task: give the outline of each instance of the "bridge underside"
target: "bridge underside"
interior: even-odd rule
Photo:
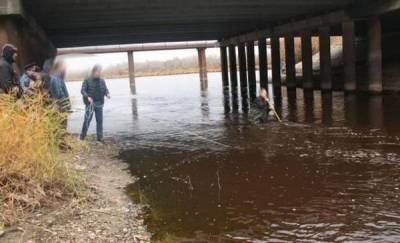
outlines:
[[[275,95],[280,96],[282,83],[290,89],[301,87],[308,90],[318,88],[329,91],[333,89],[379,93],[384,90],[393,91],[400,91],[400,78],[398,57],[400,53],[398,42],[400,38],[400,0],[210,0],[197,1],[185,0],[20,0],[0,0],[0,29],[5,33],[0,33],[0,43],[12,42],[18,45],[25,55],[25,61],[52,59],[55,53],[52,44],[58,48],[103,45],[204,40],[218,40],[221,52],[224,85],[228,84],[228,59],[231,76],[229,81],[231,92],[237,92],[237,64],[239,64],[240,86],[244,96],[248,93],[253,97],[256,83],[254,55],[254,44],[259,42],[260,84],[265,88],[268,81],[267,66],[271,66]],[[343,53],[341,74],[343,82],[339,82],[332,67],[330,35],[342,36]],[[294,46],[295,41],[294,37],[301,37],[302,81],[298,84],[295,67],[296,54]],[[205,50],[198,47],[201,79],[206,80],[206,71]],[[319,51],[319,70],[313,70],[313,48],[317,43]],[[267,37],[271,44],[271,60],[268,59],[265,45]],[[133,74],[133,50],[128,50],[131,70]],[[318,36],[318,43],[311,42],[311,35]],[[45,50],[37,55],[32,50]],[[236,46],[238,50],[238,61],[236,64]],[[23,28],[28,22],[29,26]],[[229,49],[229,60],[227,55]]]
[[[309,0],[305,1],[293,0],[207,0],[200,1],[178,0],[112,0],[98,0],[94,1],[88,0],[23,0],[24,6],[43,28],[53,43],[58,47],[66,47],[96,45],[155,42],[202,40],[216,40],[236,36],[242,33],[270,27],[279,24],[337,10],[350,8],[360,1],[354,0]]]

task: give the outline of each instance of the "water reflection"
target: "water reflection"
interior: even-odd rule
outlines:
[[[231,110],[230,103],[230,99],[229,86],[228,87],[224,87],[223,94],[224,113],[227,114],[229,114]]]
[[[346,94],[344,97],[344,101],[345,105],[344,106],[345,120],[346,120],[348,124],[353,125],[353,126],[357,124],[357,95],[353,94]]]
[[[396,115],[400,112],[399,111],[400,95],[392,95],[388,96],[388,95],[382,97],[383,104],[382,105],[384,109],[383,108],[384,116],[383,114],[384,120],[384,126],[388,133],[393,134],[400,134],[400,115]]]
[[[136,98],[132,98],[131,101],[132,113],[132,117],[134,121],[138,120],[138,111],[137,100]]]
[[[386,96],[381,96],[361,94],[358,95],[354,94],[346,94],[345,97],[345,114],[346,120],[350,125],[354,127],[358,127],[378,129],[384,129],[384,121],[385,115],[388,115],[388,121],[392,121],[393,119],[397,120],[397,115],[387,113],[385,114],[386,106],[383,101],[384,99],[391,100],[396,100],[395,96],[388,95]],[[390,129],[390,126],[387,127]]]
[[[383,107],[383,98],[384,97],[375,95],[369,97],[368,106],[368,110],[370,123],[373,128],[382,129],[383,127],[384,114]]]
[[[297,105],[297,90],[289,90],[287,91],[288,107],[288,114],[287,118],[288,120],[293,122],[298,120]]]
[[[325,125],[332,125],[333,121],[333,97],[332,92],[322,92],[321,96],[322,114],[322,123]]]
[[[242,91],[241,95],[242,107],[242,111],[245,115],[246,114],[249,112],[249,98],[247,90],[243,90],[245,91]]]
[[[233,90],[232,93],[232,110],[234,113],[238,113],[239,105],[238,99],[239,99],[237,90]]]
[[[308,90],[304,90],[303,96],[304,98],[304,122],[309,123],[313,123],[315,119],[314,108],[314,91]]]
[[[208,119],[209,117],[209,113],[208,94],[207,89],[201,91],[201,111],[203,119]]]

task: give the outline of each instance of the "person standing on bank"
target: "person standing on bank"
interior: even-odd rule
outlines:
[[[19,77],[14,69],[13,65],[16,61],[18,56],[18,49],[14,45],[10,44],[5,44],[2,49],[2,55],[0,59],[0,94],[2,93],[11,94],[9,93],[20,95]]]
[[[59,61],[54,65],[53,69],[53,73],[51,76],[50,82],[49,93],[50,98],[54,100],[55,101],[60,112],[67,112],[70,110],[71,104],[68,91],[65,82],[66,65],[63,61]]]
[[[82,141],[86,138],[90,123],[93,117],[93,113],[95,113],[96,122],[96,126],[97,140],[101,143],[103,140],[103,115],[104,97],[110,98],[109,90],[107,88],[105,80],[101,78],[101,74],[102,68],[100,65],[95,65],[92,70],[90,77],[84,80],[82,87],[81,92],[85,106],[85,114],[84,121],[80,138]]]

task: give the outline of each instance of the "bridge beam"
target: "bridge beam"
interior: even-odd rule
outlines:
[[[256,98],[256,88],[257,90],[256,83],[256,78],[255,59],[254,41],[250,41],[246,43],[247,51],[247,59],[248,77],[249,91],[250,101],[253,102]]]
[[[0,1],[0,15],[23,15],[23,8],[21,0],[4,0]]]
[[[248,89],[247,91],[248,86],[247,73],[246,52],[245,45],[244,43],[240,43],[238,47],[239,66],[240,76],[240,87],[242,98],[246,98],[247,100],[248,94]]]
[[[229,48],[229,61],[230,71],[231,91],[233,94],[237,94],[237,85],[238,87],[237,78],[237,65],[236,52],[236,48],[234,45],[230,45]]]
[[[306,30],[302,32],[301,40],[302,56],[302,74],[303,78],[302,79],[303,85],[302,85],[304,89],[309,90],[313,89],[313,74],[312,53],[312,47],[311,32],[310,30]]]
[[[369,81],[368,87],[368,91],[372,93],[381,93],[383,89],[382,76],[382,34],[380,18],[377,16],[373,16],[368,21],[368,83]]]
[[[229,91],[229,82],[228,69],[227,48],[225,47],[220,47],[220,52],[221,66],[222,82],[224,93],[227,91]]]
[[[342,23],[343,48],[343,53],[344,75],[344,90],[347,92],[354,92],[356,89],[356,58],[355,35],[355,26],[354,21],[350,20]]]
[[[131,94],[135,95],[136,93],[135,73],[134,62],[134,53],[133,51],[129,51],[128,54],[128,70],[129,74],[130,88]]]
[[[49,40],[44,32],[34,19],[24,14],[22,5],[20,0],[2,0],[0,3],[0,50],[4,44],[9,43],[17,47],[19,52],[19,56],[17,60],[17,71],[22,72],[23,66],[30,62],[34,62],[42,66],[46,60],[54,58],[57,54],[57,50]]]
[[[199,71],[201,87],[201,90],[206,90],[208,87],[208,79],[207,72],[206,53],[206,48],[198,48],[198,57]]]
[[[328,26],[324,26],[319,28],[319,35],[320,57],[320,69],[321,89],[326,91],[332,89],[331,65],[331,54],[330,47],[331,49],[330,34],[330,27]]]
[[[293,34],[287,34],[285,37],[285,49],[286,69],[286,83],[287,89],[292,90],[296,88],[296,80],[295,59],[294,38]]]
[[[264,38],[262,38],[258,40],[259,56],[259,66],[260,84],[260,88],[264,88],[264,89],[268,90],[268,67],[267,50],[267,46],[266,39]]]
[[[271,36],[271,40],[272,70],[272,80],[273,86],[274,96],[279,97],[281,97],[281,66],[280,51],[280,47],[279,36],[273,36],[272,38]]]

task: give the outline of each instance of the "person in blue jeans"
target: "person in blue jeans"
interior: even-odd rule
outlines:
[[[85,106],[85,114],[84,121],[80,138],[82,141],[86,138],[90,123],[93,117],[93,114],[95,114],[96,124],[97,140],[102,143],[103,139],[103,115],[104,97],[110,98],[110,96],[105,80],[101,78],[101,74],[102,68],[100,65],[95,65],[91,73],[90,77],[83,81],[81,92]]]

